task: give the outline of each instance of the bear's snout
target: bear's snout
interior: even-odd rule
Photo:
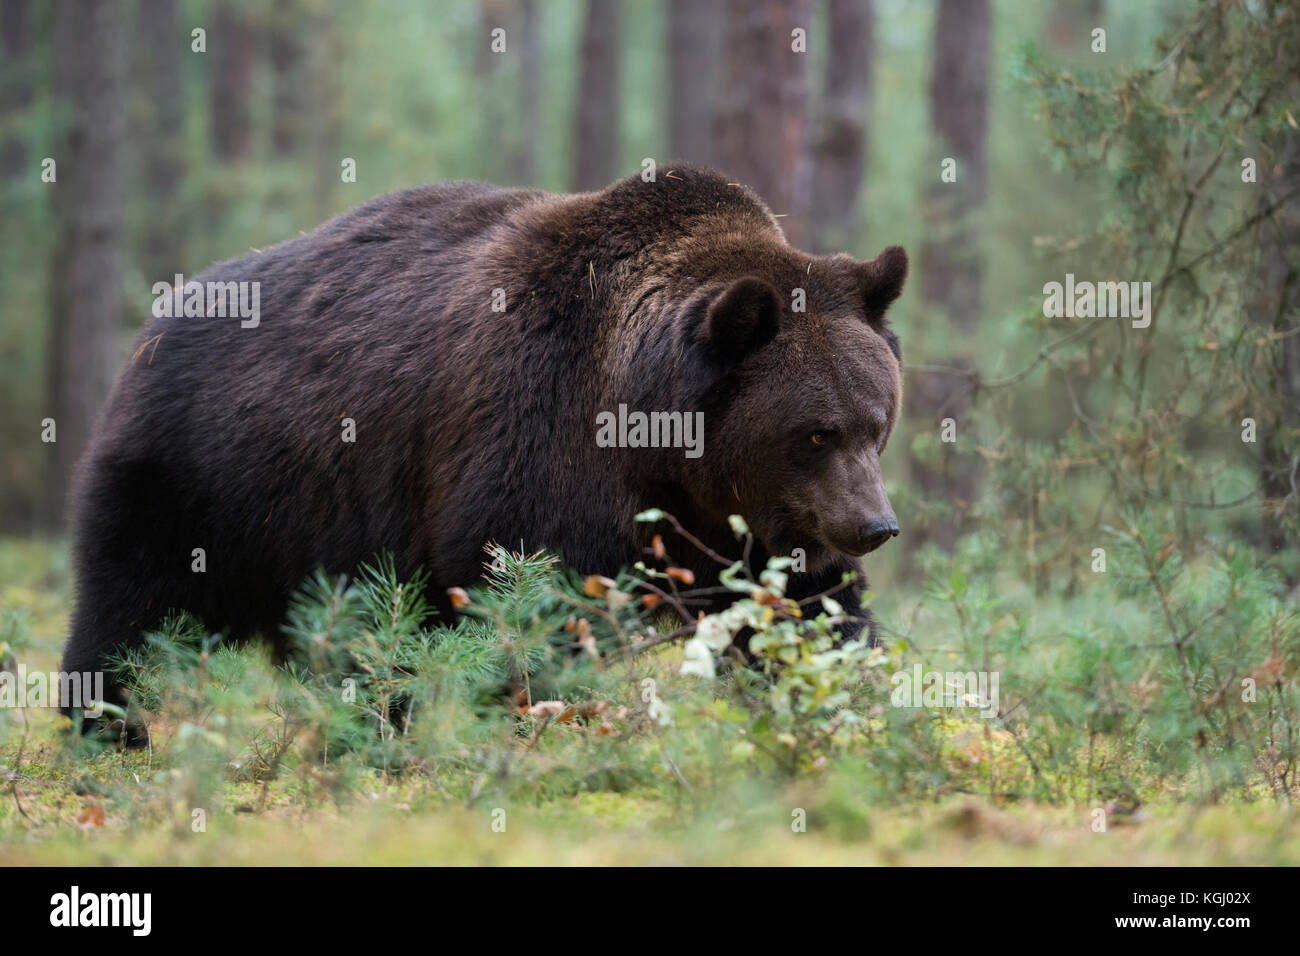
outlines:
[[[900,531],[895,515],[890,511],[883,515],[870,517],[864,515],[851,522],[843,522],[827,529],[827,543],[842,553],[855,557],[859,557],[875,550],[891,538],[897,536]]]
[[[878,518],[863,525],[859,530],[859,540],[863,554],[876,550],[891,538],[897,536],[900,532],[896,518],[892,513],[884,517]]]

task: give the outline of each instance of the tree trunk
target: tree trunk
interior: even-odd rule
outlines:
[[[858,237],[857,200],[862,186],[870,96],[870,76],[873,59],[872,0],[829,0],[829,42],[823,99],[812,149],[813,170],[810,207],[810,235],[814,252],[848,251],[854,248]]]
[[[809,0],[728,0],[724,20],[723,82],[714,124],[718,163],[727,174],[752,187],[777,215],[788,216],[793,209],[805,208],[798,188],[804,147],[806,94],[806,54],[792,50],[792,30],[809,27]],[[782,220],[782,227],[796,245],[805,226],[801,218]]]
[[[717,5],[693,0],[671,0],[669,11],[669,138],[672,159],[708,164],[714,161],[711,102],[717,94],[718,63],[721,46],[721,23]]]
[[[254,52],[254,32],[249,21],[240,9],[232,4],[223,3],[217,5],[208,41],[212,66],[210,77],[212,104],[212,133],[214,154],[222,162],[238,161],[248,157],[251,143],[250,97]]]
[[[339,75],[339,65],[345,60],[344,41],[336,27],[328,4],[322,0],[313,0],[307,7],[304,31],[309,40],[306,44],[305,73],[306,92],[309,120],[303,133],[304,153],[314,165],[314,210],[316,219],[324,219],[336,212],[334,201],[341,179],[341,163],[343,156],[340,150],[343,122],[343,97]]]
[[[310,34],[306,8],[299,0],[277,0],[270,13],[268,50],[272,81],[272,107],[271,142],[273,154],[281,158],[295,156],[302,149],[304,128],[311,122],[309,77],[307,71],[307,41]]]
[[[953,341],[954,346],[929,352],[928,362],[964,370],[973,367],[973,342],[982,314],[982,266],[978,217],[987,191],[986,128],[987,124],[990,17],[989,0],[939,0],[930,101],[933,135],[940,159],[956,160],[956,182],[941,182],[939,162],[928,171],[934,177],[926,201],[926,237],[921,251],[922,299],[927,313],[947,327],[927,330],[931,341]],[[971,398],[970,378],[959,374],[928,373],[912,375],[908,390],[909,413],[918,432],[938,435],[944,418],[956,422],[956,444],[941,443],[937,466],[912,457],[912,481],[928,499],[945,501],[954,507],[955,517],[930,530],[918,528],[909,538],[909,554],[928,538],[950,548],[961,531],[963,514],[974,501],[976,458],[956,451],[970,449],[963,416]]]
[[[1076,60],[1090,56],[1091,32],[1094,28],[1105,25],[1101,22],[1102,12],[1102,0],[1053,0],[1046,28],[1047,46],[1058,54],[1062,54]]]
[[[1260,249],[1259,289],[1252,312],[1255,323],[1280,338],[1273,373],[1274,406],[1261,416],[1258,427],[1261,452],[1260,475],[1262,491],[1270,503],[1277,504],[1295,495],[1300,484],[1300,463],[1287,452],[1300,434],[1300,336],[1294,334],[1300,310],[1300,201],[1294,198],[1261,222],[1256,234]],[[1271,164],[1261,157],[1259,173],[1262,208],[1266,209],[1280,202],[1284,194],[1300,182],[1300,144],[1293,135],[1267,152],[1275,158]],[[1261,544],[1273,552],[1296,545],[1295,527],[1278,519],[1266,507]]]
[[[606,186],[616,175],[618,138],[618,63],[620,54],[621,0],[589,0],[581,53],[581,83],[579,89],[574,183],[577,190],[590,190]]]
[[[57,177],[52,198],[58,237],[53,256],[51,282],[50,405],[57,429],[49,485],[48,519],[52,525],[61,521],[66,493],[75,464],[87,446],[95,418],[108,393],[118,365],[118,339],[121,328],[123,155],[125,142],[123,7],[117,1],[88,4],[63,0],[57,7],[54,38],[55,94],[69,109],[68,125],[61,131],[56,151]]]
[[[475,60],[475,71],[483,93],[480,114],[480,150],[484,165],[482,177],[496,182],[507,179],[517,185],[533,185],[536,177],[535,154],[538,131],[540,64],[537,0],[480,0],[480,38]],[[492,33],[497,29],[504,29],[506,44],[503,51],[494,53]]]
[[[940,183],[937,168],[928,197],[930,236],[923,247],[924,300],[947,311],[950,320],[964,334],[977,329],[982,305],[982,264],[978,248],[979,230],[974,220],[983,205],[987,188],[986,130],[988,106],[989,0],[940,0],[930,98],[933,133],[942,157],[956,159],[957,182]]]
[[[479,163],[477,175],[488,181],[497,182],[505,175],[514,133],[509,122],[508,99],[505,82],[510,57],[517,56],[516,37],[510,19],[510,0],[478,0],[479,30],[474,59],[475,76],[480,93],[473,121],[478,128],[471,127],[470,133],[477,136]],[[493,32],[499,29],[506,30],[506,48],[493,50]]]
[[[26,113],[32,101],[34,68],[29,59],[33,49],[32,5],[30,0],[5,0],[0,5],[0,41],[3,45],[5,65],[0,77],[0,122],[6,131],[0,142],[0,175],[7,181],[20,175],[27,163],[27,147],[20,122],[25,125]]]
[[[539,31],[536,0],[519,0],[515,20],[516,56],[518,60],[517,81],[520,109],[518,128],[520,134],[512,150],[511,167],[512,177],[516,185],[531,186],[536,185],[536,145],[538,138],[538,126],[540,71]]]
[[[181,78],[181,52],[187,48],[188,36],[181,28],[177,0],[138,0],[135,51],[136,100],[138,123],[134,147],[138,163],[135,177],[147,208],[141,236],[142,270],[149,281],[168,280],[185,267],[184,244],[186,231],[179,226],[178,194],[183,175],[183,112]]]

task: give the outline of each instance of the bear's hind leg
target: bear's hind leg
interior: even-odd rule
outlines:
[[[157,466],[146,463],[115,463],[100,458],[91,462],[89,477],[79,501],[74,538],[74,563],[77,591],[70,635],[64,651],[62,670],[68,674],[90,675],[90,687],[102,687],[102,701],[122,708],[127,704],[125,690],[109,664],[113,657],[142,646],[146,632],[158,629],[168,612],[192,607],[196,594],[183,532],[192,519],[174,496],[176,492]],[[59,702],[65,715],[79,704],[84,712],[88,701]]]

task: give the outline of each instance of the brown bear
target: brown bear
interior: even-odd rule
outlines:
[[[900,413],[900,352],[883,314],[902,289],[908,257],[896,246],[872,260],[808,255],[789,246],[772,214],[752,191],[709,169],[682,163],[648,182],[634,176],[596,192],[568,195],[458,183],[417,188],[371,200],[302,237],[212,267],[183,288],[164,292],[98,423],[73,491],[76,608],[63,666],[68,671],[98,671],[111,651],[134,645],[172,609],[194,612],[210,630],[278,641],[288,599],[314,569],[347,573],[386,550],[403,576],[422,566],[446,615],[445,589],[472,584],[481,572],[485,542],[553,551],[582,573],[610,574],[642,557],[655,528],[633,519],[644,508],[664,508],[714,551],[737,553],[727,516],[742,514],[755,534],[757,566],[769,555],[801,556],[789,589],[794,597],[818,594],[860,567],[858,559],[899,531],[881,481],[880,458]],[[717,581],[717,563],[681,541],[669,547],[704,588]],[[223,294],[258,308],[233,316]]]

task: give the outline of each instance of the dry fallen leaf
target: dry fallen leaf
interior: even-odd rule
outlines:
[[[84,830],[105,826],[106,814],[101,803],[95,801],[86,806],[77,818],[77,825]]]
[[[584,584],[584,593],[590,597],[601,597],[610,589],[616,587],[616,582],[607,577],[596,575],[591,575],[586,578]]]
[[[538,718],[559,717],[568,707],[563,701],[553,700],[536,702],[531,707],[521,708],[521,711],[532,717]]]
[[[694,585],[695,580],[694,573],[690,569],[675,567],[666,568],[666,574],[670,577],[688,586]]]
[[[1273,654],[1255,671],[1253,675],[1258,683],[1270,686],[1277,684],[1283,675],[1285,662],[1283,658]]]
[[[561,700],[539,701],[528,708],[520,708],[521,712],[525,713],[529,716],[542,719],[553,718],[555,723],[569,723],[578,718],[591,719],[602,716],[610,707],[609,700],[589,701],[577,704],[567,704]]]
[[[459,609],[472,603],[467,593],[463,588],[454,587],[447,590],[453,609]]]
[[[594,658],[599,658],[599,654],[589,621],[583,617],[577,620],[577,644],[585,653]]]

